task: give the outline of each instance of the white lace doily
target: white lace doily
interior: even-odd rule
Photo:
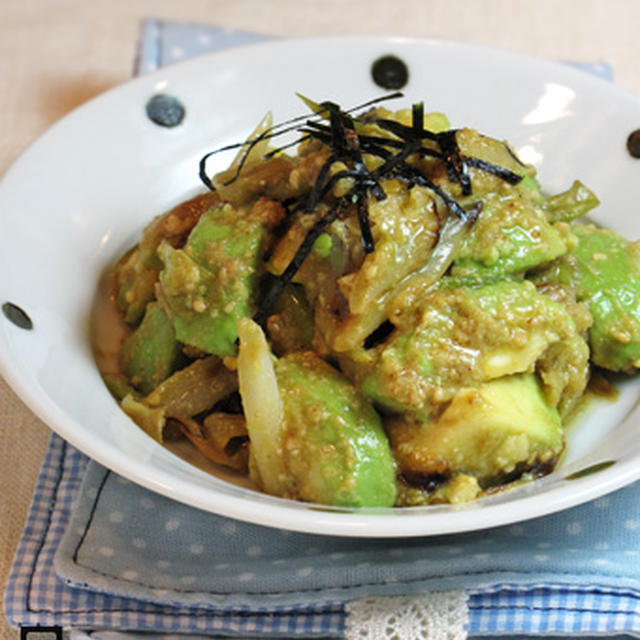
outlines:
[[[347,605],[347,614],[345,639],[350,640],[465,640],[467,636],[466,628],[468,620],[467,597],[463,591],[444,592],[423,594],[405,597],[370,597],[353,601]]]

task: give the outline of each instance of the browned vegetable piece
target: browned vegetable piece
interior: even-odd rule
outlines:
[[[211,408],[215,403],[237,390],[237,377],[235,373],[227,369],[219,358],[212,356],[195,361],[187,367],[175,373],[157,387],[143,401],[150,407],[164,407],[167,416],[179,418],[194,416]]]
[[[236,414],[213,413],[206,417],[202,423],[192,419],[180,419],[179,425],[184,434],[197,448],[203,455],[214,462],[231,468],[246,473],[248,469],[248,437],[244,416]]]
[[[219,401],[237,390],[237,375],[227,369],[219,358],[211,356],[195,361],[183,369],[175,373],[157,387],[146,397],[139,399],[132,394],[126,395],[121,404],[122,408],[142,429],[159,442],[163,442],[167,419],[172,418],[182,421],[210,409]]]

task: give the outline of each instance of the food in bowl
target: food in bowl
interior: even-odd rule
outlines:
[[[209,177],[206,163],[217,150],[201,159],[200,175],[208,190],[150,221],[139,242],[116,262],[96,317],[96,354],[103,377],[124,411],[155,440],[185,437],[211,461],[248,475],[257,489],[283,498],[348,507],[384,507],[466,502],[516,482],[550,473],[563,455],[566,426],[583,400],[593,368],[632,374],[640,365],[640,246],[581,218],[600,202],[579,180],[561,194],[544,194],[532,167],[522,162],[508,144],[467,128],[452,129],[443,113],[425,113],[422,103],[394,112],[375,101],[352,110],[305,99],[313,114],[274,126],[269,115],[238,149],[238,156],[227,170]],[[295,132],[295,142],[277,146],[278,135]]]

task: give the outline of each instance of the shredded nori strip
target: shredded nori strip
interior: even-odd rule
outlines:
[[[416,169],[408,165],[404,165],[391,173],[389,177],[394,177],[413,185],[422,186],[431,190],[439,196],[445,203],[449,209],[459,217],[464,220],[468,219],[468,214],[450,194],[423,175],[419,173]]]
[[[210,190],[214,191],[215,187],[206,173],[206,163],[209,158],[223,152],[238,149],[245,149],[235,176],[227,184],[231,183],[238,177],[240,170],[245,163],[248,155],[258,142],[268,140],[292,131],[299,130],[299,123],[303,121],[308,123],[313,121],[308,115],[300,115],[274,125],[263,132],[255,138],[249,139],[242,142],[230,144],[207,153],[199,160],[199,176],[201,180]],[[398,91],[372,99],[341,112],[345,114],[352,113],[385,101],[398,98],[404,95]],[[269,157],[275,155],[285,149],[296,145],[307,138],[300,138],[269,153]],[[319,104],[322,107],[328,109],[334,107],[340,110],[339,106],[327,101]],[[323,118],[323,114],[317,114],[313,117],[319,119]]]
[[[367,253],[373,252],[375,248],[369,219],[368,204],[370,191],[379,201],[387,196],[378,181],[368,169],[363,159],[360,144],[360,138],[356,133],[353,120],[336,105],[332,103],[323,103],[329,112],[329,128],[312,122],[307,123],[310,137],[318,137],[332,149],[333,153],[323,165],[307,200],[306,211],[311,212],[332,190],[339,180],[346,178],[354,180],[354,186],[345,198],[349,199],[356,207],[362,240],[363,250]],[[328,178],[331,167],[336,161],[342,161],[349,169],[337,172]]]
[[[356,201],[358,218],[362,241],[363,249],[365,253],[369,253],[373,252],[375,248],[371,230],[366,196],[359,196]]]
[[[472,191],[471,184],[466,165],[460,153],[456,138],[457,130],[450,130],[438,134],[438,142],[443,152],[445,165],[451,182],[457,182],[461,185],[462,195],[470,195]]]
[[[282,273],[276,279],[270,287],[262,300],[254,320],[264,328],[266,321],[287,284],[291,281],[300,267],[311,251],[316,240],[328,225],[332,223],[347,208],[343,199],[339,201],[323,214],[308,231],[303,241],[300,245],[291,261]]]
[[[411,156],[430,157],[444,164],[449,180],[460,185],[463,196],[470,196],[473,191],[468,169],[472,167],[490,173],[513,185],[523,180],[521,176],[505,168],[475,157],[463,155],[458,146],[455,129],[437,133],[424,129],[424,107],[422,102],[413,105],[411,126],[376,116],[371,111],[355,116],[349,115],[372,105],[402,96],[402,92],[394,92],[345,110],[333,102],[310,103],[316,113],[311,116],[298,116],[270,127],[258,135],[241,143],[231,144],[205,154],[199,162],[199,178],[212,191],[216,187],[206,173],[206,161],[215,154],[235,149],[243,150],[234,175],[224,185],[230,184],[238,178],[250,153],[258,143],[294,131],[301,135],[297,139],[265,154],[265,158],[273,157],[291,147],[311,139],[320,141],[330,149],[330,155],[320,168],[314,184],[304,202],[297,204],[287,217],[289,224],[293,214],[302,211],[312,214],[325,200],[328,208],[308,231],[292,260],[281,275],[276,277],[260,304],[255,320],[263,326],[282,292],[309,254],[317,237],[336,219],[351,207],[355,207],[364,252],[369,253],[375,249],[368,208],[371,195],[380,201],[387,197],[380,180],[394,178],[406,182],[409,188],[416,185],[427,188],[439,197],[454,215],[473,224],[481,211],[481,202],[465,210],[455,198],[409,162]],[[374,124],[395,137],[358,134],[358,123]],[[354,184],[347,193],[331,202],[334,187],[341,179],[350,179]],[[362,154],[374,156],[382,160],[382,164],[371,172],[367,167]],[[339,161],[348,168],[331,174],[331,169]]]
[[[493,164],[487,161],[478,158],[467,156],[461,156],[464,164],[484,171],[490,173],[512,185],[518,184],[522,180],[522,176],[498,165]]]

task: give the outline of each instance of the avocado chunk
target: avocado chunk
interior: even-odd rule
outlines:
[[[127,377],[132,385],[143,394],[149,393],[172,373],[180,354],[180,346],[176,340],[171,323],[161,306],[156,301],[147,305],[145,313],[141,323],[124,341],[120,353],[120,368]]]
[[[250,473],[261,489],[278,496],[324,504],[349,507],[387,507],[395,504],[395,465],[379,416],[363,395],[339,372],[312,352],[290,353],[277,360],[271,355],[263,333],[253,321],[246,319],[239,324],[240,340],[238,371],[240,389],[250,441]]]
[[[140,242],[123,256],[115,268],[118,307],[123,311],[125,322],[136,326],[143,317],[147,303],[155,299],[155,287],[162,264],[157,255],[157,248],[164,239],[174,246],[182,243],[201,215],[219,201],[217,193],[208,192],[181,203],[165,213],[155,218],[145,227]]]
[[[477,217],[457,255],[451,270],[451,275],[477,282],[494,281],[498,278],[524,274],[530,268],[553,259],[567,251],[567,239],[564,233],[552,224],[544,209],[545,200],[535,176],[535,168],[519,160],[507,143],[482,135],[471,129],[464,128],[456,131],[455,139],[461,154],[468,162],[466,167],[469,183],[468,192],[444,170],[440,162],[425,160],[427,170],[435,183],[449,193],[472,215]],[[510,172],[513,179],[505,180],[490,170],[490,165]],[[563,201],[566,205],[571,199],[568,195]]]
[[[514,191],[510,197],[491,194],[484,197],[482,210],[451,269],[451,275],[455,277],[475,278],[477,281],[492,280],[502,276],[522,274],[536,266],[550,261],[566,253],[568,248],[564,235],[555,227],[549,223],[542,209]]]
[[[192,231],[183,249],[174,249],[166,242],[160,245],[158,253],[164,265],[159,277],[161,297],[168,309],[177,338],[181,342],[222,357],[236,354],[237,324],[239,318],[252,315],[252,295],[264,227],[259,221],[240,215],[228,204],[208,210],[200,219]]]
[[[306,499],[321,503],[342,506],[392,506],[395,498],[395,476],[393,460],[380,418],[368,401],[338,372],[319,357],[307,352],[289,354],[276,362],[275,370],[284,408],[284,449],[290,471],[296,479],[297,491]]]
[[[561,257],[536,276],[536,282],[543,283],[555,282],[570,286],[576,290],[577,300],[586,302],[593,317],[593,323],[589,331],[589,340],[593,364],[609,370],[631,373],[640,366],[640,272],[638,260],[638,244],[630,242],[612,230],[599,228],[593,225],[575,225],[571,227],[579,243],[565,256]]]
[[[365,394],[375,403],[390,412],[407,412],[422,420],[429,420],[442,404],[451,401],[459,388],[471,386],[507,375],[534,371],[537,363],[551,346],[558,345],[558,350],[574,348],[573,339],[582,340],[568,311],[560,304],[539,293],[530,281],[502,281],[479,287],[447,288],[446,282],[423,297],[418,308],[377,348],[350,353],[351,362],[344,362],[345,369],[358,380]],[[556,394],[556,403],[562,400],[565,387],[573,394],[580,395],[586,386],[588,374],[588,349],[578,351],[566,378],[549,376],[549,384],[562,385]]]
[[[543,465],[551,466],[564,447],[562,422],[557,410],[547,405],[540,385],[533,373],[503,377],[480,385],[460,389],[443,413],[436,419],[424,422],[403,418],[390,419],[386,425],[392,449],[401,473],[410,481],[422,481],[431,476],[448,478],[455,474],[467,474],[475,477],[483,488],[500,483],[513,475]]]

